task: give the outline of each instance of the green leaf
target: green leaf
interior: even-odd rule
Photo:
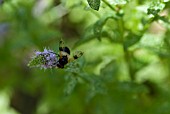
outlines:
[[[100,6],[100,0],[87,0],[90,7],[93,9],[98,11]]]
[[[151,14],[156,15],[160,12],[160,9],[149,9],[151,8],[147,9],[147,14]]]
[[[105,16],[105,17],[97,21],[94,25],[93,32],[96,37],[100,40],[101,40],[102,29],[105,24],[109,18],[114,18],[111,16]]]
[[[26,66],[31,67],[36,67],[42,64],[44,64],[45,61],[43,56],[36,56],[36,57],[29,61],[28,65]]]
[[[165,6],[165,4],[157,1],[153,1],[150,6],[147,10],[148,12],[146,13],[150,15],[151,14],[155,16],[157,16],[159,12],[163,10]]]
[[[135,44],[140,41],[140,40],[142,36],[143,35],[138,35],[131,32],[126,36],[124,43],[124,48],[126,49],[131,46]]]
[[[159,16],[159,19],[166,23],[170,24],[170,20],[165,16]]]
[[[114,0],[110,2],[113,4],[116,5],[122,5],[126,4],[129,0]]]
[[[99,20],[95,23],[94,24],[94,25],[89,26],[85,31],[85,32],[83,36],[74,46],[74,48],[93,39],[96,38],[98,38],[98,40],[101,40],[101,37],[106,37],[108,38],[113,37],[107,32],[109,31],[103,30],[103,27],[107,21],[107,20],[111,18],[111,19],[115,19],[115,20],[119,18],[110,15],[106,15],[108,16],[105,16]]]
[[[77,78],[74,76],[72,75],[70,76],[66,79],[70,81],[68,82],[66,88],[64,90],[65,95],[70,95],[73,91],[77,84]]]
[[[108,81],[106,82],[115,81],[117,77],[116,78],[119,68],[119,67],[118,63],[114,60],[111,61],[107,64],[104,66],[103,67],[101,70],[101,72],[100,76],[101,76],[103,81]]]

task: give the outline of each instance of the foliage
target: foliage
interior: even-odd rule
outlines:
[[[170,114],[170,108],[170,56],[170,0],[86,0],[81,1],[69,0],[0,0],[0,86],[1,90],[0,94],[0,98],[4,104],[2,113],[21,114],[102,114]],[[50,65],[45,67],[47,69],[30,68],[26,65],[33,66],[44,67],[43,64],[49,63],[45,54],[41,52],[41,57],[39,54],[32,59],[35,50],[42,50],[46,51],[50,54],[58,53],[59,42],[62,37],[71,51],[71,56],[74,56],[74,51],[81,49],[84,53],[82,57],[66,65],[64,69],[57,69]],[[57,61],[55,56],[55,62]]]

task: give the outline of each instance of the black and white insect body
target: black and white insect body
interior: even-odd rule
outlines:
[[[59,57],[57,65],[58,68],[64,68],[65,65],[73,60],[77,59],[83,55],[83,52],[79,51],[75,52],[73,56],[74,57],[70,57],[70,49],[68,47],[64,46],[64,42],[61,40],[60,39],[59,46]]]

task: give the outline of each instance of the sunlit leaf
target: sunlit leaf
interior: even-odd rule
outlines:
[[[110,3],[116,5],[126,4],[129,0],[108,0],[109,2]]]
[[[157,1],[153,1],[148,9],[148,12],[146,13],[151,14],[155,16],[159,14],[158,13],[162,10],[163,10],[163,9],[165,6],[165,4],[161,2],[157,2],[159,1],[155,2]]]
[[[108,19],[112,19],[117,20],[117,17],[111,16],[112,15],[107,15],[100,19],[92,25],[88,27],[85,31],[83,37],[75,44],[75,48],[76,47],[82,44],[94,39],[95,38],[97,38],[100,42],[101,38],[102,37],[113,38],[112,34],[111,36],[109,32],[110,31],[103,30],[103,27],[106,23]]]

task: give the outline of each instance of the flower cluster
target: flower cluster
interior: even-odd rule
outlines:
[[[58,60],[57,55],[54,51],[50,50],[48,50],[45,48],[43,52],[37,51],[35,51],[35,57],[33,57],[33,59],[29,62],[28,66],[31,67],[38,67],[46,69],[49,68],[53,68],[57,67]]]

